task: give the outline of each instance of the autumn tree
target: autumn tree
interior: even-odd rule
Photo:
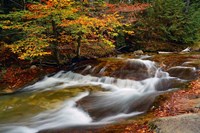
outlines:
[[[80,48],[85,45],[90,46],[95,45],[114,47],[114,41],[119,32],[124,32],[130,34],[134,33],[132,31],[128,31],[124,29],[125,24],[122,24],[120,21],[121,17],[117,14],[108,14],[100,15],[102,12],[98,14],[93,13],[92,17],[88,9],[96,10],[96,6],[101,9],[106,8],[103,4],[101,8],[101,3],[94,3],[91,8],[84,9],[82,3],[72,1],[68,0],[47,0],[44,5],[39,3],[28,5],[28,11],[13,12],[9,14],[0,16],[2,21],[0,23],[4,36],[1,40],[5,45],[7,47],[11,49],[13,53],[18,54],[19,58],[23,60],[26,59],[31,60],[43,57],[47,55],[53,55],[57,64],[62,64],[66,62],[66,60],[61,58],[62,54],[61,47],[65,46],[75,48],[74,51],[76,57],[80,57]],[[67,54],[72,54],[68,52]],[[73,56],[68,58],[73,58]],[[7,35],[12,34],[9,36]]]
[[[47,4],[47,5],[38,4],[30,6],[30,11],[26,11],[14,12],[7,15],[1,15],[1,19],[4,21],[1,21],[2,28],[5,33],[5,37],[6,35],[8,37],[7,33],[11,32],[12,36],[8,36],[12,38],[7,41],[4,40],[5,44],[5,46],[10,48],[13,52],[18,54],[20,59],[33,59],[36,57],[38,57],[51,54],[52,50],[47,50],[47,48],[51,48],[56,49],[55,42],[56,38],[55,34],[56,30],[54,25],[54,21],[56,18],[58,22],[64,16],[69,15],[73,13],[73,11],[69,9],[72,2],[68,1],[61,3],[56,2],[58,1],[53,1],[48,3]],[[61,10],[59,9],[64,8],[66,9]]]
[[[81,45],[94,45],[94,43],[101,45],[109,45],[110,47],[114,47],[113,41],[114,42],[113,38],[118,35],[118,27],[121,27],[122,25],[119,21],[117,15],[105,15],[100,18],[91,18],[87,16],[81,16],[78,18],[74,20],[64,20],[61,24],[60,26],[65,28],[65,33],[69,35],[69,37],[70,35],[72,40],[75,40],[76,48],[77,46],[76,52],[76,56],[79,57],[80,55],[80,49]]]

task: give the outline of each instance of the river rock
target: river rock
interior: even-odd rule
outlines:
[[[139,97],[137,96],[139,95],[132,95],[125,97],[121,91],[119,92],[116,91],[116,93],[104,92],[98,94],[96,93],[90,95],[83,98],[76,102],[78,107],[83,109],[86,112],[92,117],[93,121],[97,121],[102,120],[107,118],[117,116],[115,117],[125,114],[127,114],[135,112],[135,114],[139,114],[146,111],[150,106],[153,102],[155,98],[158,94],[156,93],[151,93],[143,95]]]
[[[173,54],[177,52],[171,52],[161,51],[156,52],[159,54]]]
[[[190,46],[189,48],[188,46],[187,48],[181,51],[181,53],[184,53],[192,51],[191,50]]]
[[[180,115],[176,116],[168,117],[159,118],[154,120],[149,123],[150,128],[156,133],[200,133],[200,114],[183,114],[185,115]]]
[[[31,69],[36,69],[38,67],[36,65],[32,65],[30,68]]]
[[[181,78],[182,79],[191,80],[195,78],[197,76],[196,69],[195,67],[188,67],[180,66],[177,66],[173,67],[167,70],[167,72],[168,72],[170,76],[175,77]]]
[[[141,50],[138,50],[133,52],[135,53],[133,54],[138,55],[143,55],[145,53]]]

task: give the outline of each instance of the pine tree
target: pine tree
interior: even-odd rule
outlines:
[[[199,40],[200,22],[200,9],[197,3],[199,2],[191,1],[188,6],[187,3],[182,0],[154,0],[152,3],[152,7],[149,8],[144,15],[142,20],[136,24],[139,24],[138,29],[141,35],[142,36],[147,39],[157,40],[168,41],[175,43],[186,44],[190,44],[195,42]],[[141,29],[146,29],[144,30],[139,30]]]

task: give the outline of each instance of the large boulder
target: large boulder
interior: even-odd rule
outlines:
[[[149,123],[151,130],[152,128],[155,133],[200,133],[200,114],[183,114],[185,115],[181,115],[169,117],[165,117],[156,119],[150,122]]]

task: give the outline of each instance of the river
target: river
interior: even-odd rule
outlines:
[[[99,59],[92,61],[78,63],[73,65],[71,71],[61,71],[55,74],[46,76],[41,80],[33,84],[21,89],[17,92],[12,94],[0,96],[0,132],[5,133],[36,133],[40,131],[52,129],[65,128],[84,126],[94,126],[108,124],[118,122],[123,119],[132,118],[137,115],[145,113],[151,106],[157,96],[166,92],[175,90],[186,84],[188,82],[196,78],[199,67],[199,56],[186,54],[171,54],[167,55],[162,55],[122,56],[109,58]]]

